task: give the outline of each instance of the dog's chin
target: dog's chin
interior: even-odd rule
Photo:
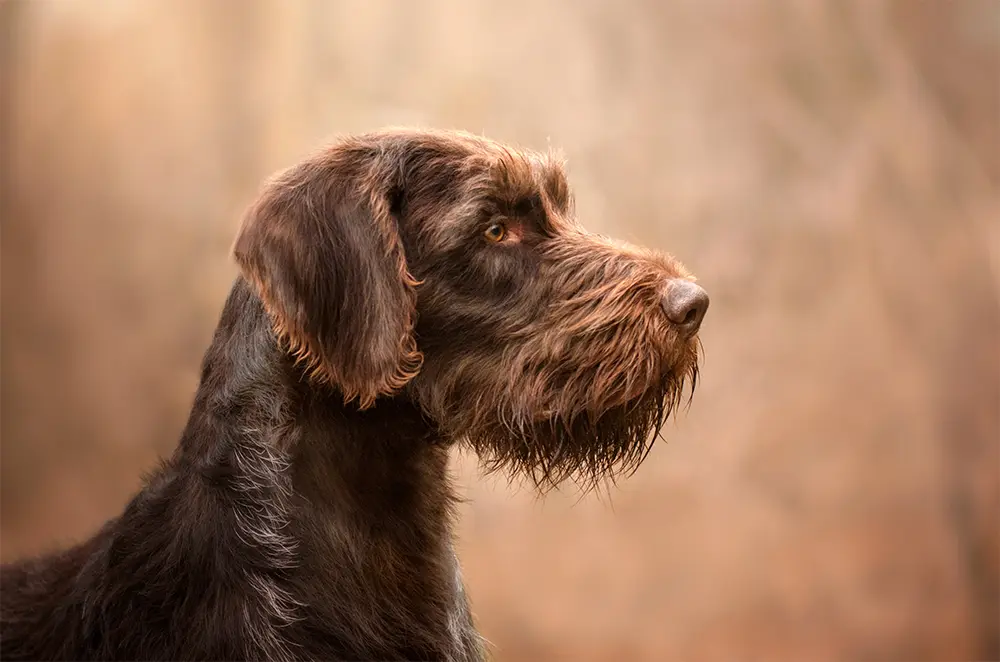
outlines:
[[[499,413],[491,423],[466,431],[465,437],[487,471],[506,474],[513,480],[523,477],[543,492],[569,481],[588,491],[607,481],[613,482],[633,474],[646,458],[663,425],[671,414],[690,401],[698,376],[697,361],[668,372],[661,380],[630,400],[615,404],[607,403],[601,411],[582,411],[566,415],[550,411],[537,412],[535,416],[505,416]],[[515,420],[533,422],[517,424]]]

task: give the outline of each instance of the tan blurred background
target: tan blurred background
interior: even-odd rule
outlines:
[[[196,385],[197,368],[236,270],[227,254],[242,210],[262,180],[332,135],[398,123],[461,128],[532,147],[559,146],[567,154],[581,218],[592,229],[674,252],[699,275],[714,301],[706,322],[704,378],[690,412],[677,420],[638,474],[610,495],[581,498],[572,489],[544,500],[477,473],[473,458],[459,457],[455,467],[464,496],[459,547],[476,613],[500,660],[999,660],[1000,637],[1000,3],[996,0],[711,1],[507,0],[503,2],[354,0],[350,2],[38,0],[0,3],[0,212],[2,216],[2,370],[0,555],[5,560],[82,539],[119,511],[156,459],[173,450]]]

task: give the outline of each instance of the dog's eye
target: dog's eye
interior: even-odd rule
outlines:
[[[496,243],[503,241],[507,235],[507,229],[505,225],[501,223],[493,223],[485,230],[484,235],[487,240]]]

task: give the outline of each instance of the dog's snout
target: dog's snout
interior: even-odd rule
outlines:
[[[709,297],[705,290],[691,281],[679,279],[670,280],[663,301],[663,306],[670,321],[676,325],[686,336],[693,336],[699,329],[709,305]]]

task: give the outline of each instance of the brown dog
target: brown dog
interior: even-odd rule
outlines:
[[[203,365],[200,388],[178,448],[120,515],[87,542],[63,553],[4,566],[0,588],[0,654],[5,659],[168,659],[477,660],[486,655],[471,618],[451,540],[454,497],[446,474],[449,449],[458,442],[471,445],[489,468],[527,475],[543,489],[570,477],[586,485],[636,469],[688,383],[697,381],[698,332],[709,298],[675,259],[591,235],[577,224],[563,168],[557,160],[463,133],[393,130],[346,139],[272,180],[246,217],[233,251],[243,273],[231,291]]]

